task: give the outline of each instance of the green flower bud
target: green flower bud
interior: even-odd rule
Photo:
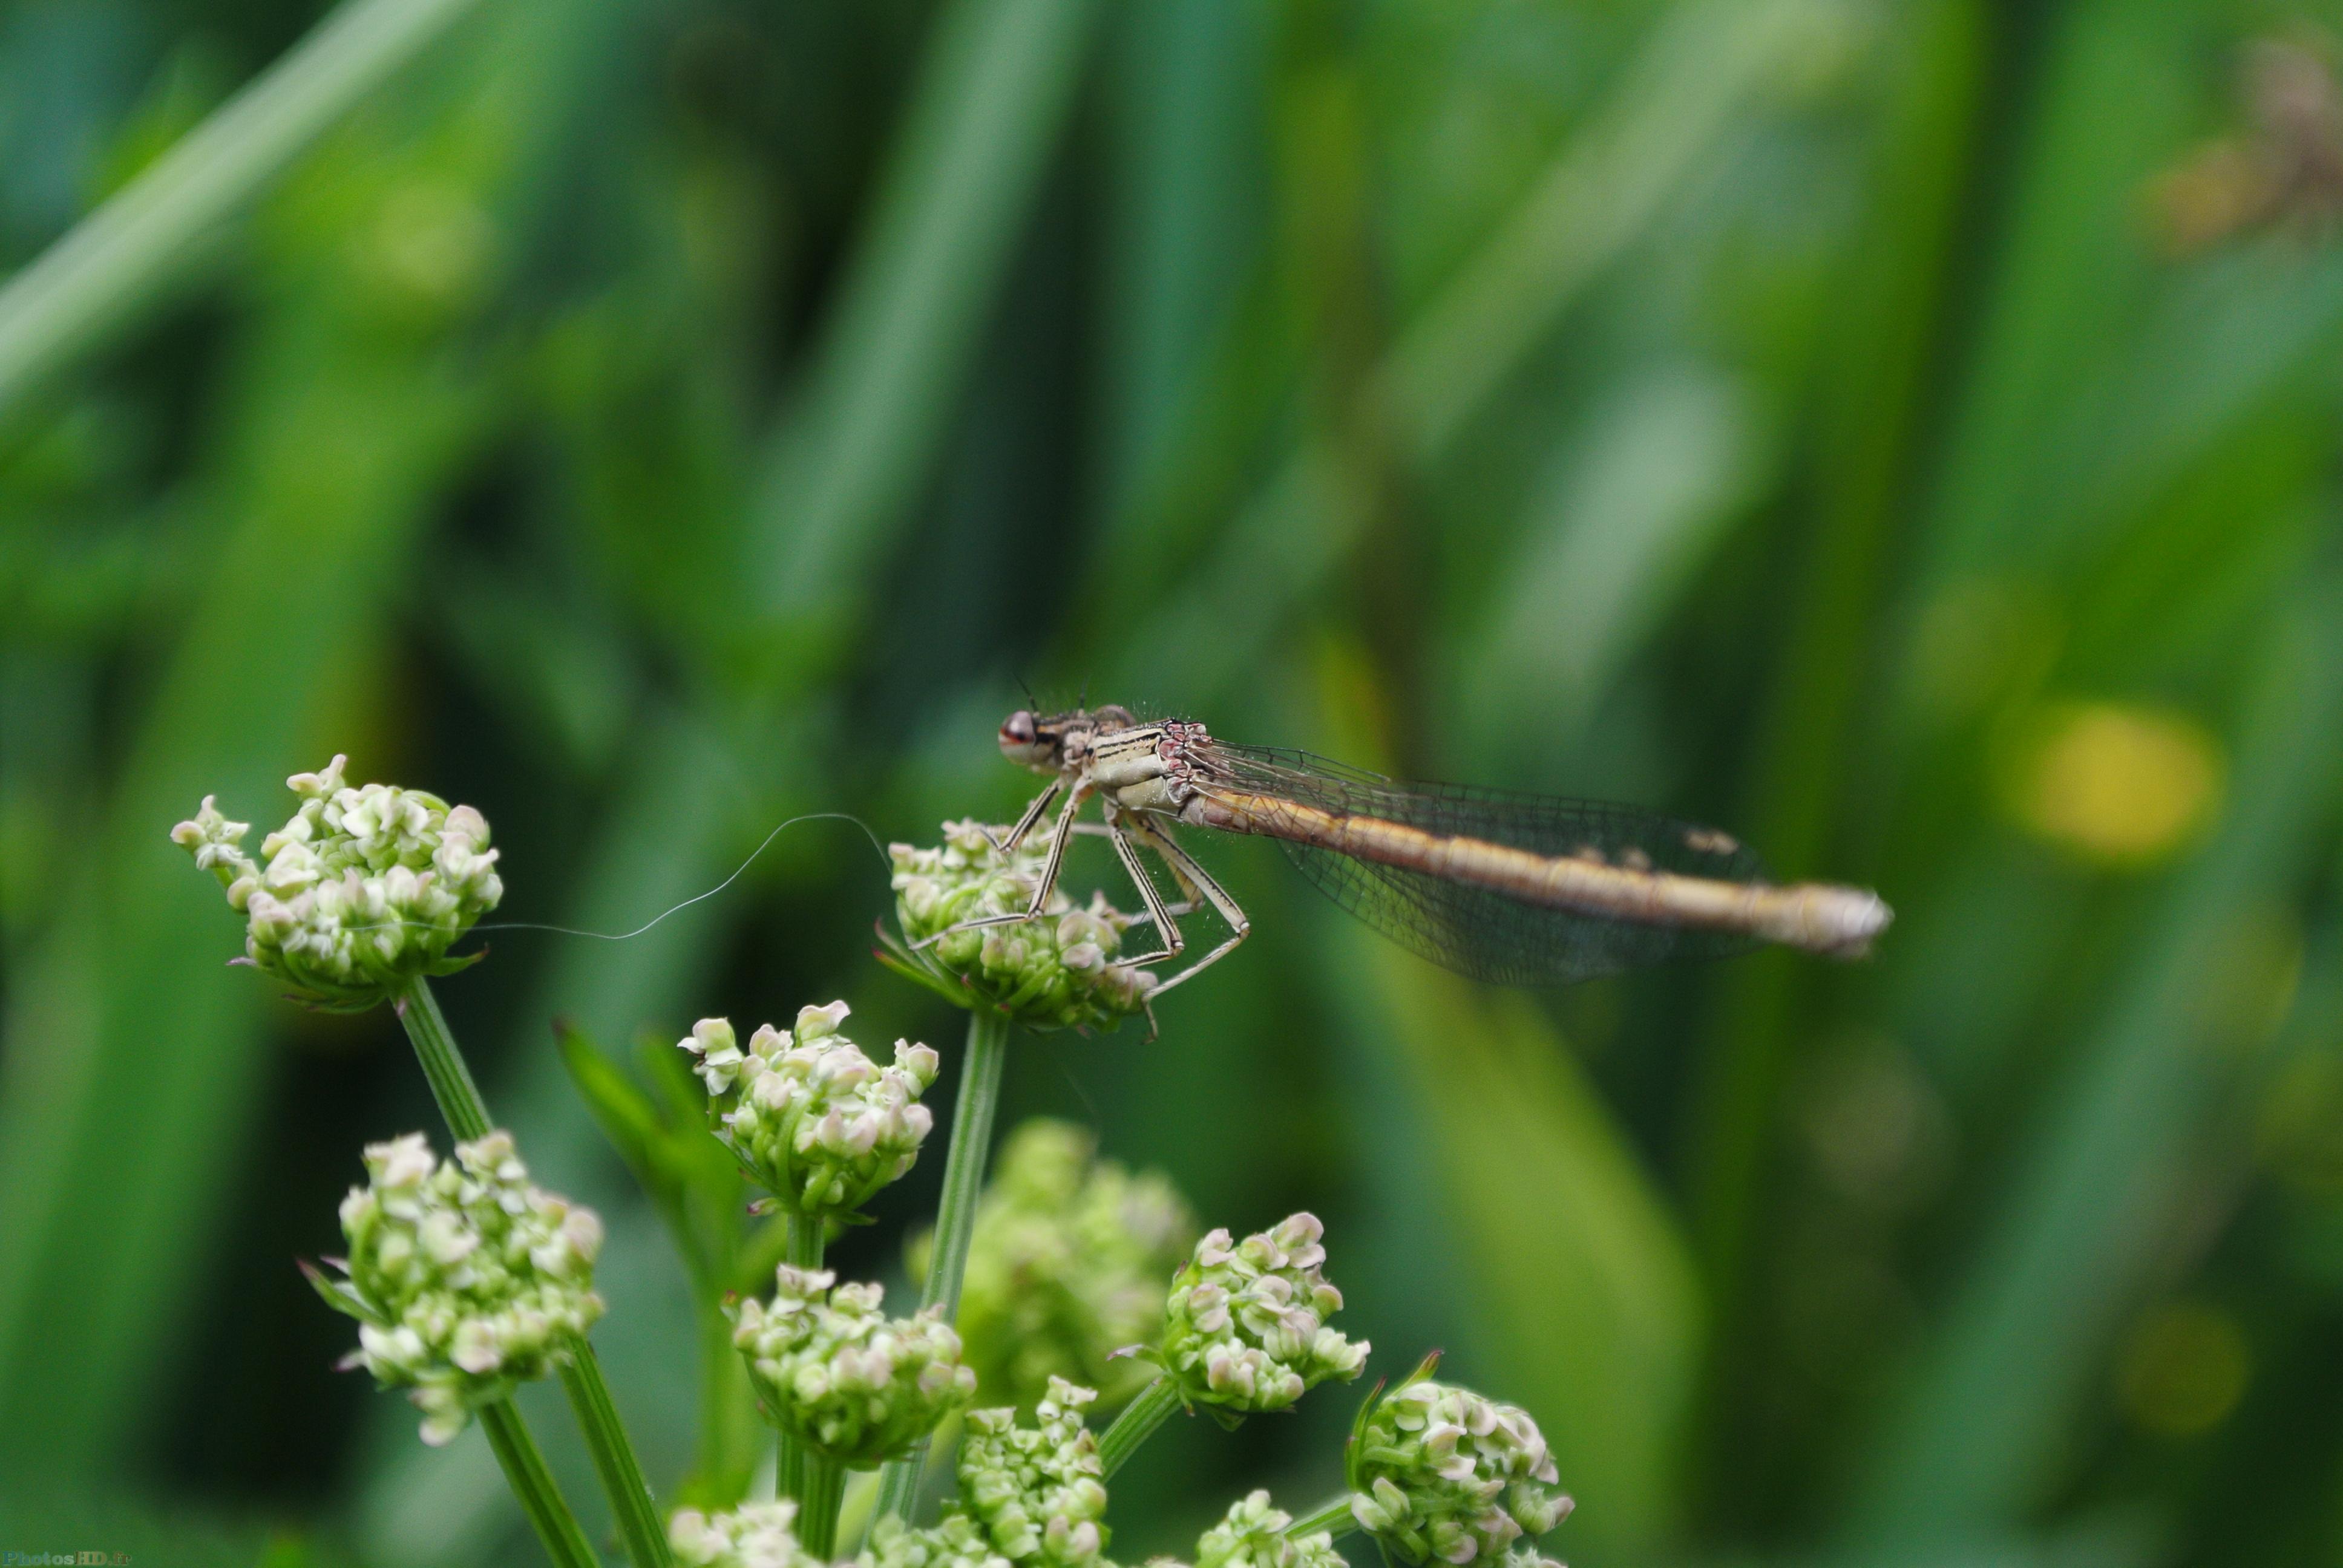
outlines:
[[[458,1147],[454,1161],[437,1161],[420,1132],[367,1147],[363,1154],[370,1181],[349,1191],[339,1212],[350,1255],[337,1263],[347,1278],[338,1282],[307,1270],[327,1303],[360,1320],[359,1348],[342,1364],[367,1367],[383,1387],[401,1386],[425,1415],[420,1432],[426,1443],[444,1444],[458,1433],[478,1407],[508,1396],[519,1382],[542,1377],[569,1357],[568,1343],[600,1317],[604,1303],[590,1287],[603,1229],[595,1213],[530,1186],[509,1134],[499,1131]]]
[[[890,1515],[882,1517],[872,1527],[869,1545],[856,1559],[857,1568],[1012,1568],[1008,1559],[994,1552],[980,1525],[963,1513],[952,1512],[932,1529],[915,1528]]]
[[[350,789],[342,782],[346,759],[337,755],[323,772],[297,774],[287,782],[303,802],[288,823],[266,838],[258,862],[240,849],[250,825],[227,820],[207,796],[196,817],[175,827],[171,837],[222,881],[230,906],[247,916],[246,960],[290,986],[300,999],[334,1010],[363,1010],[417,976],[448,974],[474,960],[447,958],[447,950],[502,898],[485,819],[469,806],[449,807],[437,796],[376,783]]]
[[[1527,1412],[1457,1386],[1433,1381],[1422,1372],[1364,1412],[1351,1443],[1347,1465],[1353,1515],[1360,1526],[1408,1563],[1463,1563],[1503,1553],[1507,1568],[1534,1568],[1545,1562],[1528,1543],[1557,1525],[1572,1511],[1572,1498],[1558,1490],[1555,1462],[1535,1422]]]
[[[1324,1322],[1342,1304],[1342,1295],[1323,1276],[1322,1227],[1313,1215],[1301,1211],[1272,1229],[1232,1244],[1229,1231],[1217,1228],[1198,1242],[1190,1261],[1175,1277],[1166,1307],[1166,1330],[1159,1349],[1143,1353],[1178,1382],[1183,1399],[1239,1415],[1289,1408],[1308,1389],[1329,1378],[1353,1379],[1362,1371],[1371,1346],[1365,1341],[1353,1342]]]
[[[1013,1564],[1040,1563],[1051,1568],[1111,1568],[1101,1556],[1109,1535],[1102,1521],[1107,1501],[1095,1438],[1084,1423],[1082,1410],[1096,1398],[1094,1392],[1053,1378],[1031,1426],[1021,1425],[1012,1408],[987,1408],[969,1412],[958,1465],[960,1494],[956,1508],[976,1523],[994,1552]]]
[[[1323,1531],[1292,1538],[1283,1533],[1293,1522],[1292,1514],[1272,1506],[1268,1491],[1258,1489],[1231,1506],[1222,1522],[1209,1529],[1199,1541],[1195,1568],[1344,1568],[1344,1559],[1334,1547],[1331,1532]]]
[[[669,1521],[667,1538],[680,1568],[821,1568],[820,1562],[804,1550],[794,1534],[793,1523],[798,1505],[791,1500],[743,1503],[734,1509],[709,1514],[690,1507],[678,1510]]]
[[[881,1070],[838,1030],[850,1010],[839,1001],[801,1010],[790,1034],[760,1025],[743,1051],[726,1019],[703,1019],[679,1047],[698,1058],[694,1069],[709,1091],[710,1124],[751,1176],[783,1207],[809,1217],[827,1218],[852,1212],[910,1169],[934,1120],[919,1098],[938,1076],[939,1055],[928,1046],[897,1041],[893,1066]]]
[[[900,931],[911,945],[937,938],[930,946],[898,949],[896,967],[915,974],[964,1006],[990,1003],[1032,1029],[1109,1029],[1144,1008],[1153,978],[1145,970],[1114,961],[1131,918],[1111,908],[1099,893],[1086,908],[1077,908],[1061,890],[1054,892],[1044,915],[1031,920],[940,934],[964,920],[1028,909],[1047,857],[1046,845],[1031,839],[1011,856],[1001,855],[980,824],[970,820],[944,823],[944,845],[937,849],[891,845]]]
[[[742,1352],[768,1417],[812,1448],[852,1468],[868,1468],[906,1453],[950,1412],[966,1404],[976,1390],[976,1374],[960,1362],[960,1341],[935,1307],[907,1320],[887,1318],[880,1310],[884,1291],[876,1284],[835,1284],[832,1272],[780,1266],[773,1302],[743,1301],[734,1313],[734,1345]]]
[[[975,1220],[958,1321],[969,1360],[988,1396],[1028,1409],[1044,1396],[1053,1377],[1099,1389],[1102,1409],[1125,1403],[1154,1373],[1145,1363],[1115,1352],[1160,1339],[1163,1322],[1162,1279],[1185,1258],[1196,1228],[1184,1201],[1160,1171],[1133,1175],[1115,1161],[1095,1160],[1095,1140],[1088,1131],[1069,1122],[1036,1118],[1017,1129],[1001,1149]],[[911,1276],[924,1277],[931,1236],[921,1236],[912,1248]]]

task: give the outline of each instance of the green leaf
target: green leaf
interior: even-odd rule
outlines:
[[[209,256],[209,231],[249,200],[345,114],[380,86],[476,4],[476,0],[348,0],[271,67],[206,118],[130,185],[0,287],[0,415],[5,415],[42,382],[100,346],[110,333],[180,282]]]
[[[1463,1274],[1444,1292],[1474,1323],[1475,1382],[1495,1396],[1525,1406],[1539,1422],[1582,1508],[1575,1525],[1591,1551],[1662,1539],[1678,1515],[1676,1451],[1703,1347],[1701,1311],[1689,1254],[1677,1223],[1601,1099],[1536,1007],[1517,994],[1491,992],[1375,943],[1373,934],[1347,922],[1329,930],[1343,958],[1340,974],[1353,1027],[1373,1048],[1396,1053],[1427,1172],[1439,1187]]]
[[[668,1184],[670,1176],[663,1147],[668,1134],[656,1110],[643,1092],[578,1030],[566,1019],[557,1019],[552,1029],[561,1060],[598,1126],[645,1185]]]
[[[323,1301],[333,1310],[377,1327],[389,1327],[389,1321],[347,1280],[337,1280],[303,1259],[298,1265],[304,1276]]]

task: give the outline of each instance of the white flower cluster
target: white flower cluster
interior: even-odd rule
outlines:
[[[1289,1408],[1310,1388],[1329,1378],[1353,1379],[1362,1371],[1370,1349],[1368,1342],[1352,1342],[1324,1321],[1342,1305],[1341,1292],[1323,1277],[1322,1227],[1313,1215],[1298,1211],[1271,1230],[1232,1243],[1229,1231],[1216,1228],[1198,1242],[1189,1262],[1175,1276],[1166,1306],[1166,1328],[1160,1347],[1145,1354],[1177,1382],[1183,1399],[1239,1414]]]
[[[303,800],[294,818],[264,839],[258,862],[239,847],[250,826],[226,819],[207,795],[196,817],[175,826],[171,837],[222,880],[230,906],[247,917],[246,957],[318,1006],[355,1010],[368,1007],[413,977],[447,973],[470,960],[447,959],[447,949],[500,900],[502,890],[486,820],[470,806],[449,807],[437,796],[378,783],[349,788],[342,782],[346,759],[338,754],[322,772],[296,774],[287,783]]]
[[[798,1505],[791,1500],[744,1503],[731,1510],[710,1513],[691,1508],[679,1509],[669,1520],[667,1538],[680,1568],[820,1568],[820,1563],[799,1544],[792,1529]]]
[[[835,1284],[833,1273],[782,1265],[771,1303],[745,1301],[735,1311],[733,1344],[741,1352],[768,1415],[810,1447],[853,1468],[867,1468],[902,1455],[976,1392],[976,1375],[960,1362],[960,1340],[934,1308],[906,1320],[888,1319],[881,1311],[883,1289],[876,1284]]]
[[[1017,1128],[1000,1151],[973,1228],[957,1327],[988,1399],[1028,1408],[1045,1395],[1051,1377],[1098,1388],[1103,1408],[1122,1404],[1153,1375],[1147,1363],[1114,1352],[1160,1339],[1163,1320],[1163,1280],[1186,1256],[1196,1230],[1189,1209],[1167,1178],[1155,1171],[1134,1175],[1114,1161],[1097,1160],[1095,1136],[1071,1122],[1038,1118]],[[924,1242],[913,1251],[913,1278],[925,1274]]]
[[[1051,1568],[1111,1568],[1101,1556],[1109,1535],[1103,1522],[1107,1498],[1095,1437],[1085,1425],[1082,1411],[1096,1399],[1094,1392],[1054,1378],[1036,1410],[1034,1425],[1021,1425],[1013,1408],[987,1408],[969,1412],[958,1465],[960,1493],[955,1507],[976,1523],[995,1553],[1015,1564],[1037,1563]]]
[[[1153,980],[1147,971],[1115,961],[1129,918],[1108,905],[1101,892],[1079,910],[1061,889],[1041,918],[947,934],[915,953],[929,966],[1033,1029],[1110,1029],[1142,1009]],[[938,849],[890,845],[899,922],[906,940],[920,943],[972,918],[1023,911],[1030,905],[1046,859],[1046,846],[1031,840],[1009,857],[998,852],[980,823],[966,820],[943,824],[944,844]]]
[[[880,1518],[872,1528],[868,1546],[856,1559],[857,1568],[1012,1568],[1010,1560],[994,1551],[981,1526],[964,1513],[953,1511],[932,1528],[913,1527],[890,1515]]]
[[[1284,1533],[1293,1522],[1292,1514],[1272,1506],[1268,1491],[1258,1489],[1231,1506],[1224,1519],[1206,1532],[1199,1541],[1195,1568],[1343,1568],[1344,1559],[1333,1546],[1331,1531],[1321,1531],[1296,1537]]]
[[[1569,1514],[1573,1499],[1558,1490],[1555,1462],[1534,1421],[1525,1412],[1453,1385],[1418,1377],[1403,1385],[1369,1411],[1352,1443],[1349,1463],[1353,1513],[1360,1526],[1409,1563],[1465,1563],[1503,1552],[1510,1568],[1533,1568],[1547,1561],[1533,1552],[1513,1547],[1517,1539],[1541,1537]]]
[[[729,1020],[702,1019],[679,1045],[698,1059],[694,1068],[709,1091],[710,1121],[749,1171],[785,1208],[817,1219],[850,1212],[910,1169],[933,1123],[932,1112],[918,1100],[937,1076],[940,1061],[932,1048],[898,1040],[892,1067],[880,1068],[838,1030],[850,1011],[843,1000],[801,1010],[790,1034],[762,1024],[742,1050]]]
[[[568,1354],[568,1342],[599,1318],[604,1305],[590,1286],[603,1229],[595,1213],[531,1186],[508,1133],[498,1131],[458,1147],[455,1160],[438,1162],[420,1132],[366,1148],[368,1186],[351,1189],[339,1211],[350,1255],[339,1262],[345,1282],[310,1275],[329,1304],[360,1320],[359,1348],[344,1364],[365,1366],[383,1386],[404,1386],[425,1416],[420,1432],[426,1443],[445,1444],[461,1431],[474,1409],[508,1396],[518,1382],[543,1377]]]

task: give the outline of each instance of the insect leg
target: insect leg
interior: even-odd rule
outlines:
[[[1158,932],[1161,946],[1156,951],[1116,960],[1126,965],[1142,965],[1178,956],[1185,948],[1185,940],[1168,908],[1150,879],[1119,816],[1110,819],[1110,836],[1119,858],[1137,890]]]
[[[1200,960],[1150,990],[1150,1000],[1204,970],[1232,950],[1250,933],[1250,920],[1242,909],[1201,864],[1175,843],[1167,829],[1136,813],[1130,819],[1132,836],[1147,843],[1163,860],[1184,892],[1211,905],[1230,927],[1232,934]]]
[[[1045,910],[1055,889],[1076,815],[1091,792],[1091,787],[1085,782],[1073,786],[1052,829],[1050,850],[1027,910],[980,917],[958,922],[912,944],[914,950],[925,948],[944,937],[966,930],[1028,921],[1040,916]],[[1060,785],[1055,784],[1027,810],[1028,818],[1038,817],[1041,808],[1056,794]]]
[[[1027,836],[1064,787],[1063,776],[1055,779],[1029,805],[1017,822],[1003,839],[993,840],[990,828],[985,830],[987,839],[997,851],[1005,856],[1012,853]]]
[[[1048,854],[1039,878],[1033,898],[1025,916],[1029,920],[1039,917],[1046,909],[1057,884],[1079,811],[1091,791],[1091,786],[1085,779],[1071,789],[1052,831]]]

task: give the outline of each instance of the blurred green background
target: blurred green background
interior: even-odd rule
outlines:
[[[2343,1564],[2343,590],[2337,465],[2343,449],[2343,120],[2324,8],[2233,0],[15,0],[0,20],[0,1551],[126,1550],[138,1563],[535,1562],[480,1437],[426,1452],[405,1404],[330,1369],[349,1334],[292,1264],[330,1250],[360,1142],[435,1121],[392,1020],[302,1014],[242,970],[217,890],[165,837],[206,792],[264,826],[287,814],[283,776],[327,759],[480,806],[503,846],[508,918],[618,932],[719,881],[785,816],[847,809],[891,839],[1023,801],[990,737],[1021,686],[1191,714],[1235,739],[1307,746],[1404,774],[1631,800],[1732,829],[1786,873],[1877,885],[1901,917],[1867,964],[1764,956],[1532,995],[1473,988],[1350,925],[1261,843],[1202,846],[1256,919],[1253,943],[1162,1006],[1162,1038],[1021,1040],[1004,1111],[1088,1121],[1113,1158],[1171,1171],[1208,1221],[1251,1229],[1311,1206],[1383,1374],[1441,1345],[1452,1373],[1534,1412],[1581,1505],[1553,1546],[1584,1568],[1616,1563]],[[850,825],[792,828],[734,887],[623,944],[511,930],[440,995],[539,1177],[607,1215],[605,1364],[656,1480],[688,1462],[695,1392],[689,1308],[674,1254],[561,1073],[547,1023],[564,1013],[610,1043],[848,997],[863,1039],[959,1043],[960,1019],[869,960],[884,869]],[[1116,1482],[1116,1558],[1178,1550],[1252,1483],[1299,1509],[1335,1485],[1353,1391],[1230,1434],[1184,1421]],[[849,1272],[900,1281],[902,1229],[933,1205],[933,1159],[839,1253]],[[527,1401],[580,1503],[593,1498],[564,1411]]]

